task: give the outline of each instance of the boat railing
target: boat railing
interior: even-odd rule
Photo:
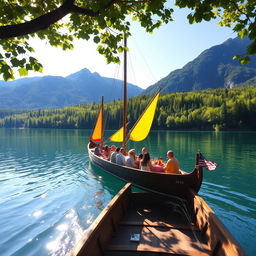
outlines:
[[[194,193],[194,200],[193,198],[194,205],[195,219],[196,223],[199,227],[200,233],[208,243],[212,251],[212,255],[235,255],[244,256],[246,255],[242,248],[240,247],[238,243],[228,230],[219,219],[215,213],[210,207],[204,200],[203,198],[198,195]]]
[[[70,256],[89,255],[93,252],[93,255],[102,255],[103,249],[106,242],[110,239],[112,235],[115,231],[119,221],[126,211],[129,201],[129,197],[131,193],[131,183],[127,183],[111,201],[109,205],[102,211],[94,221],[92,225],[86,230],[82,238],[77,245],[70,254]],[[103,228],[107,226],[107,229]]]

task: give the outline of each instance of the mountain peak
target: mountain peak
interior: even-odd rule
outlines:
[[[83,69],[82,69],[79,71],[71,74],[65,77],[65,78],[70,79],[76,79],[80,77],[80,78],[83,77],[88,76],[92,74],[89,69],[85,68]]]
[[[45,76],[34,78],[21,79],[14,81],[0,83],[0,109],[34,109],[59,108],[72,105],[83,104],[94,102],[98,102],[101,100],[101,96],[104,95],[105,102],[116,100],[120,97],[120,91],[121,89],[118,82],[113,82],[114,79],[101,77],[97,72],[92,73],[87,69],[85,68],[66,77],[56,76]],[[134,85],[130,84],[129,85],[128,97],[133,97],[141,93],[142,89]],[[13,84],[14,82],[16,86],[9,86]]]
[[[156,87],[161,87],[164,93],[173,92],[196,91],[211,88],[224,88],[236,87],[250,79],[256,76],[256,58],[252,56],[250,64],[242,65],[237,60],[233,60],[233,55],[245,54],[250,41],[247,37],[243,39],[238,38],[229,39],[222,43],[223,44],[216,45],[204,51],[196,58],[187,64],[181,69],[175,70],[155,84],[147,88],[143,93],[150,93],[155,90]]]

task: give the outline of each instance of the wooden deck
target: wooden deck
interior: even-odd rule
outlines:
[[[125,255],[191,255],[209,255],[210,250],[209,249],[206,242],[202,239],[197,226],[190,224],[188,219],[185,217],[184,212],[178,203],[168,199],[162,200],[160,201],[157,197],[153,199],[150,193],[146,199],[144,194],[142,199],[138,193],[131,201],[132,202],[124,216],[120,221],[112,238],[109,242],[104,255],[108,256]],[[130,240],[131,234],[140,234],[140,241],[136,242]]]

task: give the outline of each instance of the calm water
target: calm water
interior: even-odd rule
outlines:
[[[11,129],[0,129],[0,244],[1,256],[12,255],[66,255],[81,236],[83,231],[87,228],[111,199],[120,189],[124,183],[95,167],[90,165],[86,148],[90,132],[81,130]],[[138,150],[145,145],[153,157],[164,156],[167,149],[173,149],[180,162],[182,169],[189,171],[194,167],[195,152],[199,149],[204,153],[205,157],[218,163],[218,169],[213,172],[204,171],[204,180],[200,193],[240,243],[249,255],[256,255],[256,132],[243,133],[239,132],[173,132],[152,132],[144,143],[130,144]]]

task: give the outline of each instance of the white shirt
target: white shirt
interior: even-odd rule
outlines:
[[[125,165],[128,167],[136,168],[136,165],[133,157],[129,156],[127,157],[126,158]]]
[[[116,163],[116,158],[117,152],[112,152],[110,158],[110,162],[115,163]]]

